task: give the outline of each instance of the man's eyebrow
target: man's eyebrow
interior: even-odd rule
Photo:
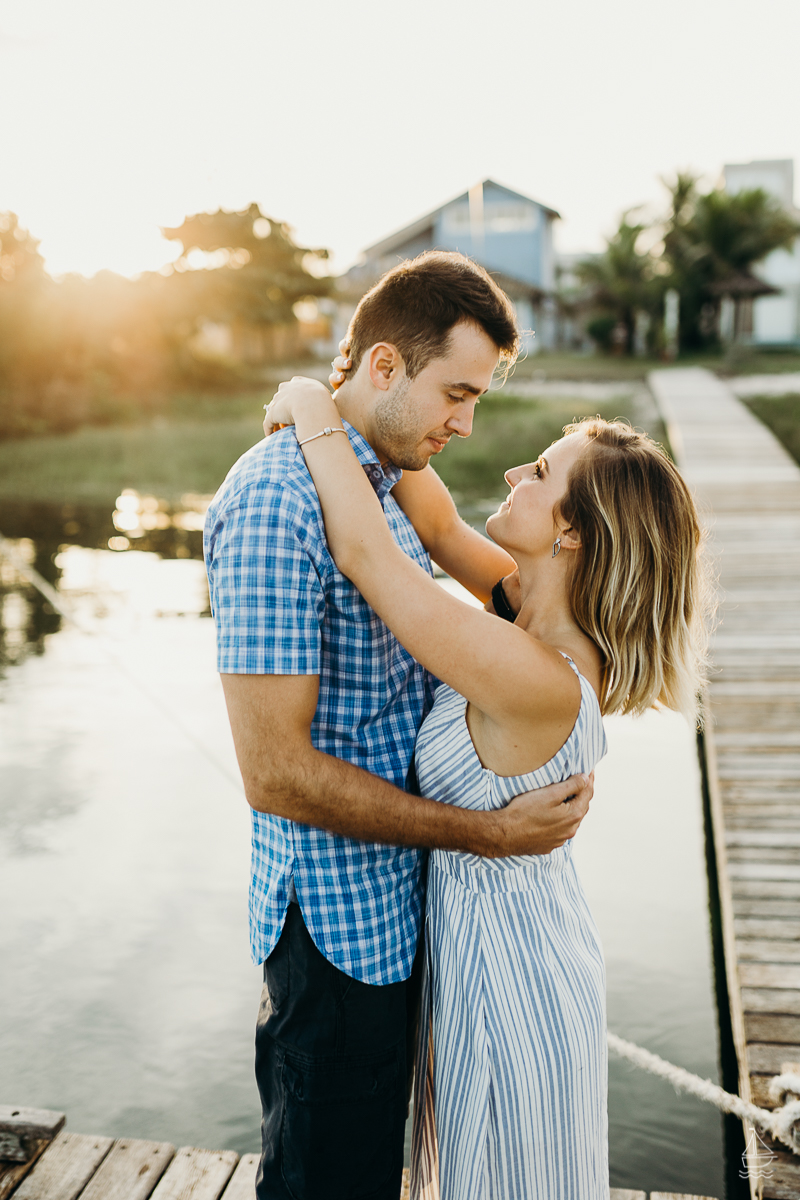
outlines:
[[[470,383],[464,382],[445,383],[445,389],[467,392],[472,395],[479,396],[485,394],[485,389],[481,389]]]

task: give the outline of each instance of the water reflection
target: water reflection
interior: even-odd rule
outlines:
[[[86,588],[64,578],[66,570],[86,576],[86,563],[81,571],[75,550],[90,551],[102,560],[133,552],[166,560],[202,560],[202,528],[209,497],[188,493],[177,506],[127,488],[118,496],[114,510],[99,505],[0,501],[0,532],[7,541],[5,555],[0,542],[0,675],[11,665],[43,652],[47,636],[60,630],[64,617],[33,583],[28,568],[71,602],[86,600]],[[92,617],[105,617],[109,588],[113,591],[113,569],[95,562],[92,581]],[[210,615],[207,590],[184,600],[183,608],[171,607],[167,610]]]

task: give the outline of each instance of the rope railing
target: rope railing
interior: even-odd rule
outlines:
[[[733,1114],[758,1126],[788,1147],[796,1154],[800,1155],[800,1099],[791,1099],[786,1103],[788,1097],[800,1096],[800,1075],[788,1073],[773,1077],[770,1083],[770,1096],[779,1107],[772,1111],[759,1107],[684,1069],[668,1062],[659,1056],[610,1032],[608,1032],[608,1044],[611,1051],[642,1069],[667,1080],[676,1088],[715,1105],[721,1111]]]

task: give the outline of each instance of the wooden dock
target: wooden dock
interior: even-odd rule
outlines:
[[[763,1107],[772,1107],[767,1090],[770,1079],[788,1063],[800,1063],[800,468],[763,424],[713,374],[696,368],[654,371],[649,379],[679,464],[708,522],[721,590],[720,623],[712,644],[713,675],[710,685],[704,747],[720,892],[727,981],[742,1096]],[[766,1139],[774,1156],[764,1173],[758,1193],[757,1170],[751,1170],[751,1195],[784,1200],[800,1199],[800,1158]]]
[[[201,1150],[191,1147],[176,1148],[168,1143],[67,1133],[64,1114],[32,1109],[14,1109],[0,1106],[0,1200],[13,1196],[15,1200],[201,1200],[253,1200],[258,1156],[252,1153],[241,1158],[234,1152]],[[648,1200],[646,1192],[623,1189],[611,1189],[611,1200]],[[716,1198],[660,1193],[650,1193],[649,1200],[712,1200]],[[406,1170],[400,1200],[408,1197],[408,1174]],[[22,1162],[3,1157],[4,1153],[26,1158]]]

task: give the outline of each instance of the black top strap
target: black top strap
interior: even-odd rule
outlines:
[[[503,588],[503,579],[501,578],[494,586],[491,593],[493,606],[497,615],[503,619],[514,623],[516,619],[516,615],[509,604]]]

